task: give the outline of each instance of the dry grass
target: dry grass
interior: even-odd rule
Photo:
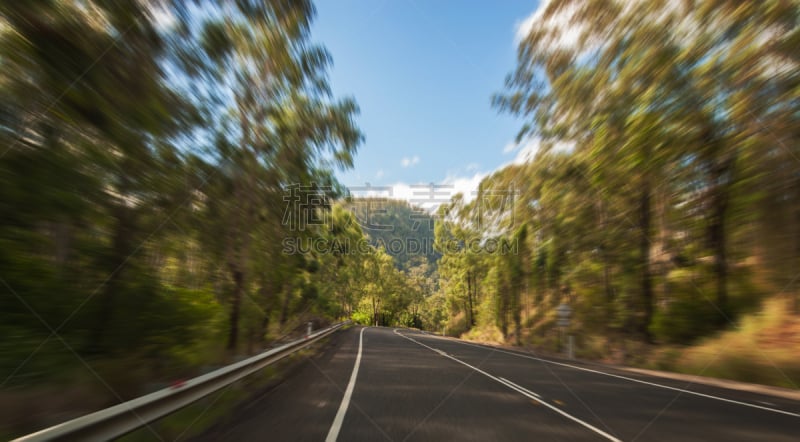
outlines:
[[[674,369],[681,372],[798,389],[800,383],[800,361],[797,357],[800,353],[800,315],[792,314],[791,302],[784,298],[776,297],[765,301],[760,312],[743,317],[739,327],[719,334],[683,351],[675,358]]]
[[[797,389],[800,384],[800,315],[793,314],[791,300],[781,297],[775,297],[765,300],[760,310],[752,314],[743,316],[737,327],[714,335],[692,346],[654,346],[620,336],[610,342],[608,336],[598,335],[578,336],[576,353],[578,357],[631,366]],[[544,332],[552,329],[552,317],[532,317],[523,332],[523,343],[535,349],[554,352],[558,350],[556,334]],[[480,325],[460,335],[461,339],[490,344],[507,344],[496,326]]]
[[[461,335],[461,339],[487,344],[496,345],[502,345],[506,343],[500,330],[495,326],[486,326],[482,327],[476,327]]]

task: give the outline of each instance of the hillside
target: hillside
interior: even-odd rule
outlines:
[[[393,259],[397,268],[403,270],[407,270],[417,261],[416,256],[428,262],[431,273],[436,270],[437,261],[440,256],[433,248],[434,234],[434,219],[427,211],[410,205],[408,202],[381,198],[354,198],[346,205],[356,216],[359,224],[368,238],[370,244],[377,248],[384,248]]]

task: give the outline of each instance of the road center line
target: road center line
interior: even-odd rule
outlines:
[[[586,422],[581,420],[546,402],[533,393],[526,390],[521,387],[517,388],[513,387],[517,384],[508,383],[501,378],[496,377],[481,369],[471,365],[437,349],[429,346],[394,330],[394,333],[419,345],[437,353],[444,357],[452,360],[470,368],[475,371],[527,397],[573,421],[602,436],[611,441],[621,442],[619,439],[597,428]]]
[[[447,341],[469,346],[486,349],[492,349],[497,352],[547,363],[571,368],[583,371],[611,377],[647,385],[655,387],[667,389],[697,396],[744,406],[800,418],[800,414],[778,409],[712,395],[670,386],[638,379],[573,365],[549,360],[514,352],[506,351],[493,347],[474,344],[460,341],[461,340],[449,340]],[[442,339],[438,336],[434,338]]]
[[[335,442],[341,429],[342,424],[348,408],[354,388],[359,369],[362,354],[363,340],[363,336],[366,326],[360,330],[358,351],[351,376],[338,411],[326,437],[326,442]]]

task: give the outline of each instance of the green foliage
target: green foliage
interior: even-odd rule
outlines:
[[[359,110],[353,99],[334,97],[326,79],[331,57],[309,37],[314,11],[312,2],[221,2],[203,0],[190,7],[186,2],[68,1],[5,2],[1,4],[0,49],[0,298],[4,336],[10,337],[0,359],[0,379],[5,385],[52,380],[79,383],[84,359],[96,362],[110,379],[126,363],[138,366],[124,389],[138,393],[142,383],[264,348],[268,336],[283,335],[298,323],[317,318],[326,321],[347,316],[365,253],[319,253],[307,250],[284,251],[281,240],[291,235],[303,239],[364,239],[360,229],[347,226],[335,233],[320,225],[302,231],[285,222],[284,216],[304,201],[285,202],[286,187],[301,186],[323,197],[323,203],[310,209],[319,214],[332,214],[339,225],[346,225],[347,213],[330,206],[342,193],[333,169],[349,167],[363,137],[354,120]],[[176,22],[165,26],[155,15],[171,15]],[[219,351],[227,337],[228,354]],[[396,310],[408,305],[394,302]]]
[[[572,306],[571,331],[584,335],[602,335],[615,342],[637,339],[653,343],[688,343],[735,324],[741,315],[753,310],[766,293],[753,282],[769,278],[773,291],[796,287],[791,280],[798,265],[800,197],[797,191],[799,57],[780,48],[795,38],[800,26],[800,10],[796,3],[764,2],[740,8],[725,2],[694,3],[591,1],[565,0],[544,5],[539,20],[519,45],[517,68],[507,77],[505,89],[492,100],[498,109],[525,119],[517,140],[540,144],[535,156],[525,163],[507,166],[482,180],[476,203],[457,196],[441,208],[435,229],[436,245],[441,254],[439,293],[445,298],[451,330],[477,336],[499,327],[504,338],[526,336],[529,342],[548,342],[555,334],[554,308],[563,302]],[[519,255],[487,254],[483,246],[489,241],[519,242]],[[582,35],[574,41],[564,42],[560,21]],[[780,58],[787,69],[767,69]],[[781,44],[767,43],[766,32]]]
[[[362,311],[354,311],[351,316],[351,319],[354,323],[362,325],[371,325],[372,319],[372,314],[368,311]]]
[[[696,294],[692,297],[693,291],[689,291],[679,298],[671,300],[668,306],[658,310],[651,325],[653,333],[659,341],[668,343],[683,344],[689,344],[699,337],[704,336],[715,330],[715,321],[718,314],[711,303]]]

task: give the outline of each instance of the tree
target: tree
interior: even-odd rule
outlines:
[[[4,115],[17,114],[16,120],[8,126],[8,161],[15,162],[26,156],[49,155],[57,174],[79,185],[94,185],[96,190],[83,189],[98,213],[108,217],[107,225],[111,232],[110,246],[100,261],[105,279],[97,291],[97,305],[88,345],[93,353],[110,350],[104,338],[117,315],[117,298],[125,295],[147,272],[135,268],[141,259],[135,255],[145,237],[141,234],[155,229],[146,215],[162,208],[165,199],[159,184],[167,171],[166,162],[176,154],[168,140],[183,128],[186,105],[168,86],[159,59],[166,49],[150,18],[151,10],[141,2],[125,1],[120,3],[94,2],[81,8],[75,2],[42,2],[5,4],[2,12],[13,32],[3,32],[7,53],[3,58],[15,76],[5,83],[4,94],[10,99]],[[65,208],[39,218],[46,220],[59,237],[58,255],[63,262],[73,240],[73,234],[85,221],[90,206],[69,197],[63,203],[49,202],[46,208]],[[42,195],[55,195],[52,190],[38,189]],[[62,167],[70,168],[73,172],[57,171]]]
[[[251,244],[261,221],[279,222],[287,211],[306,210],[305,201],[296,201],[292,195],[291,207],[280,208],[275,197],[287,189],[302,190],[330,180],[326,170],[326,161],[343,168],[352,166],[352,156],[363,137],[352,121],[357,108],[351,99],[331,103],[325,70],[331,59],[323,49],[309,43],[309,30],[314,11],[311,1],[290,3],[268,2],[263,4],[237,3],[235,12],[223,15],[221,10],[205,25],[203,36],[208,57],[215,59],[223,87],[230,85],[232,124],[219,133],[217,155],[226,162],[223,172],[229,182],[228,197],[218,202],[224,241],[222,254],[233,286],[231,290],[228,349],[235,350],[238,340],[239,314],[243,293],[247,290]],[[284,295],[282,319],[285,320],[295,284],[289,283]],[[299,225],[284,226],[284,233],[305,229]],[[268,235],[281,229],[268,228],[260,232]]]
[[[775,104],[769,107],[782,121],[789,110],[772,91],[785,90],[785,76],[770,79],[764,72],[765,60],[787,59],[781,52],[785,41],[771,46],[758,36],[767,33],[789,37],[797,21],[796,5],[769,3],[741,7],[725,1],[699,4],[666,2],[548,2],[541,18],[543,26],[535,26],[520,45],[517,70],[507,78],[505,93],[494,98],[495,105],[502,110],[530,118],[518,137],[540,136],[546,144],[573,142],[577,153],[587,156],[595,166],[586,172],[610,194],[616,187],[639,195],[628,204],[637,211],[641,312],[638,329],[648,340],[654,305],[652,270],[654,242],[654,202],[673,197],[679,179],[695,179],[671,173],[694,164],[704,196],[709,248],[713,251],[714,270],[717,280],[717,303],[724,313],[727,309],[727,226],[732,188],[743,178],[737,171],[746,143],[759,143],[752,116],[744,118],[745,110],[761,99]],[[571,25],[581,36],[574,42],[560,40],[562,29],[549,24],[556,17],[571,19]],[[664,28],[676,30],[662,39],[654,39]],[[666,206],[679,203],[673,199]]]

